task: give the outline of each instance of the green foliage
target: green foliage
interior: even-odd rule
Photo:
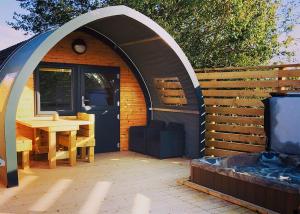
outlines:
[[[8,23],[16,29],[22,29],[27,32],[40,33],[50,28],[59,26],[80,14],[101,7],[111,5],[125,5],[135,9],[156,21],[174,37],[186,54],[194,67],[200,68],[205,67],[244,66],[265,64],[276,55],[287,55],[292,54],[286,51],[282,51],[282,47],[288,46],[291,41],[290,37],[283,41],[279,42],[278,38],[280,33],[291,31],[293,22],[289,17],[288,11],[284,11],[286,16],[285,20],[289,19],[289,21],[282,21],[280,27],[281,31],[278,30],[279,21],[277,12],[281,2],[282,1],[276,0],[176,0],[105,0],[101,1],[77,0],[17,0],[21,2],[21,7],[29,11],[29,14],[15,14],[13,23]]]
[[[31,33],[35,34],[47,31],[49,29],[58,27],[69,21],[75,17],[79,15],[98,8],[102,6],[99,0],[16,0],[20,2],[20,7],[28,11],[24,14],[20,13],[14,13],[13,22],[8,22],[8,24],[17,30],[23,30],[27,33]]]

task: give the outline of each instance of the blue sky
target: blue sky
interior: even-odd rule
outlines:
[[[6,20],[7,21],[11,20],[14,12],[15,11],[19,12],[21,10],[19,6],[17,1],[13,0],[0,0],[0,50],[10,46],[19,42],[26,39],[28,37],[24,36],[24,32],[12,30],[11,27],[6,24]]]
[[[12,18],[14,11],[15,11],[19,12],[23,10],[19,7],[17,0],[0,0],[0,50],[1,50],[17,43],[24,40],[30,36],[24,36],[24,32],[20,31],[16,31],[6,24],[6,21],[8,21],[12,20]],[[292,35],[295,39],[295,44],[293,44],[290,48],[290,49],[295,51],[296,52],[296,56],[292,59],[291,63],[300,63],[300,24],[295,27],[295,28],[292,34]],[[295,12],[300,14],[300,7],[295,10]],[[284,62],[288,63],[287,59],[283,59]],[[276,61],[279,59],[275,59],[272,61]],[[290,0],[284,0],[287,2]]]

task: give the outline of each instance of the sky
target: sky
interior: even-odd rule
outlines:
[[[0,0],[0,50],[4,49],[24,40],[30,36],[24,36],[24,32],[18,31],[16,31],[6,24],[6,21],[8,21],[12,20],[12,18],[14,11],[19,12],[23,10],[19,7],[19,6],[17,1],[13,0]]]
[[[0,0],[0,50],[4,49],[24,40],[28,39],[31,36],[25,36],[23,31],[17,31],[13,29],[9,26],[7,25],[6,21],[11,21],[13,16],[14,11],[18,12],[22,12],[22,10],[19,6],[18,2],[15,0]],[[294,44],[289,48],[294,51],[295,51],[296,56],[291,60],[293,61],[288,61],[285,59],[280,59],[283,63],[300,63],[300,24],[295,27],[295,28],[292,33],[292,35],[295,39],[295,40]],[[300,14],[300,7],[295,10],[295,12]],[[274,62],[279,60],[275,58],[270,62]],[[288,2],[290,0],[283,0]]]

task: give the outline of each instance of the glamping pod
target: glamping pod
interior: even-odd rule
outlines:
[[[18,173],[16,136],[19,132],[25,137],[20,140],[25,144],[28,140],[35,142],[35,131],[18,122],[30,118],[37,118],[47,115],[53,115],[56,111],[61,116],[75,117],[80,112],[94,114],[95,130],[95,153],[128,150],[128,131],[131,126],[138,126],[145,125],[154,120],[159,120],[167,123],[174,122],[183,124],[185,129],[185,156],[194,158],[203,155],[205,126],[204,121],[204,103],[200,88],[195,73],[186,56],[171,36],[156,23],[140,13],[125,6],[116,6],[99,9],[80,16],[58,28],[35,36],[28,40],[0,52],[0,157],[4,162],[4,166],[0,166],[1,176],[1,183],[9,187],[18,185]],[[33,148],[28,145],[27,149],[21,148],[23,159]],[[56,137],[48,128],[48,138],[55,141]]]

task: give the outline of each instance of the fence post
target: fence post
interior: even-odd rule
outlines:
[[[285,67],[280,67],[278,71],[277,77],[278,81],[278,91],[279,93],[286,90],[287,88],[285,86],[281,86],[280,82],[288,79],[285,77],[283,77],[280,75],[281,71],[285,70],[287,68]]]

